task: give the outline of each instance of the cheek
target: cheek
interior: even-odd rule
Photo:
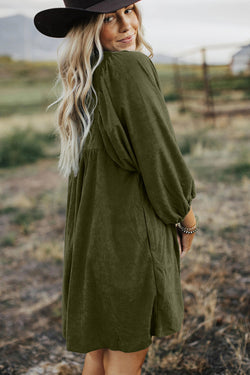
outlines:
[[[100,35],[100,39],[103,41],[108,41],[113,39],[114,37],[114,32],[110,27],[104,26],[101,31]]]
[[[138,29],[139,25],[139,21],[136,15],[137,14],[135,14],[132,21],[132,26],[136,29]]]

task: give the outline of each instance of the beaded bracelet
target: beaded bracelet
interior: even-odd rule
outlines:
[[[182,223],[180,223],[182,227],[188,229],[186,230],[191,230],[196,228],[197,226],[197,224],[195,224],[191,227],[184,226]]]
[[[198,231],[198,227],[197,229],[198,223],[198,216],[195,215],[196,220],[196,224],[191,227],[186,227],[181,224],[182,223],[177,223],[176,226],[178,226],[183,232],[187,234],[191,234]]]
[[[187,234],[191,234],[199,230],[197,229],[199,228],[195,228],[194,230],[188,230],[187,227],[182,226],[180,223],[177,223],[177,225],[183,232]]]

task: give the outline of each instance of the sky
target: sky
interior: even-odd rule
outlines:
[[[201,56],[200,52],[192,53],[190,51],[208,46],[214,47],[207,50],[207,59],[208,63],[225,63],[229,62],[232,54],[238,51],[242,45],[250,44],[250,24],[249,20],[250,8],[250,0],[245,0],[143,0],[137,3],[142,12],[143,22],[146,40],[152,45],[155,53],[161,53],[173,56],[180,56],[185,53],[185,61],[201,62]],[[0,17],[16,14],[23,14],[32,17],[39,11],[44,9],[56,7],[64,7],[63,0],[0,0]],[[222,45],[223,49],[218,47]]]

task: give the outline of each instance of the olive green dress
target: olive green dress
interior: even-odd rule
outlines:
[[[191,201],[196,195],[194,181],[179,149],[174,131],[170,121],[156,69],[150,58],[140,51],[105,51],[103,59],[94,72],[93,83],[98,99],[98,104],[94,113],[94,119],[80,158],[80,167],[77,176],[69,175],[65,231],[62,306],[63,336],[66,341],[67,350],[83,353],[102,348],[127,352],[134,352],[148,347],[151,343],[151,336],[164,336],[177,332],[181,327],[184,309],[180,278],[180,258],[175,223],[180,222],[190,210]]]

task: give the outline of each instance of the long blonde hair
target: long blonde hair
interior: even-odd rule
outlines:
[[[69,32],[59,47],[57,53],[58,72],[56,82],[62,84],[62,92],[58,99],[49,106],[59,103],[56,113],[56,125],[55,132],[59,137],[61,145],[58,167],[60,174],[67,178],[73,170],[75,178],[79,168],[79,159],[87,136],[94,118],[94,111],[96,107],[98,99],[94,88],[92,84],[92,76],[95,70],[103,58],[103,49],[100,40],[100,34],[105,14],[95,14],[89,19],[88,23],[75,25]],[[134,8],[137,16],[139,25],[136,42],[136,51],[142,51],[144,45],[150,52],[149,58],[153,57],[153,50],[149,43],[145,42],[140,9],[134,3]],[[94,53],[97,53],[98,59],[93,64],[93,59]]]

